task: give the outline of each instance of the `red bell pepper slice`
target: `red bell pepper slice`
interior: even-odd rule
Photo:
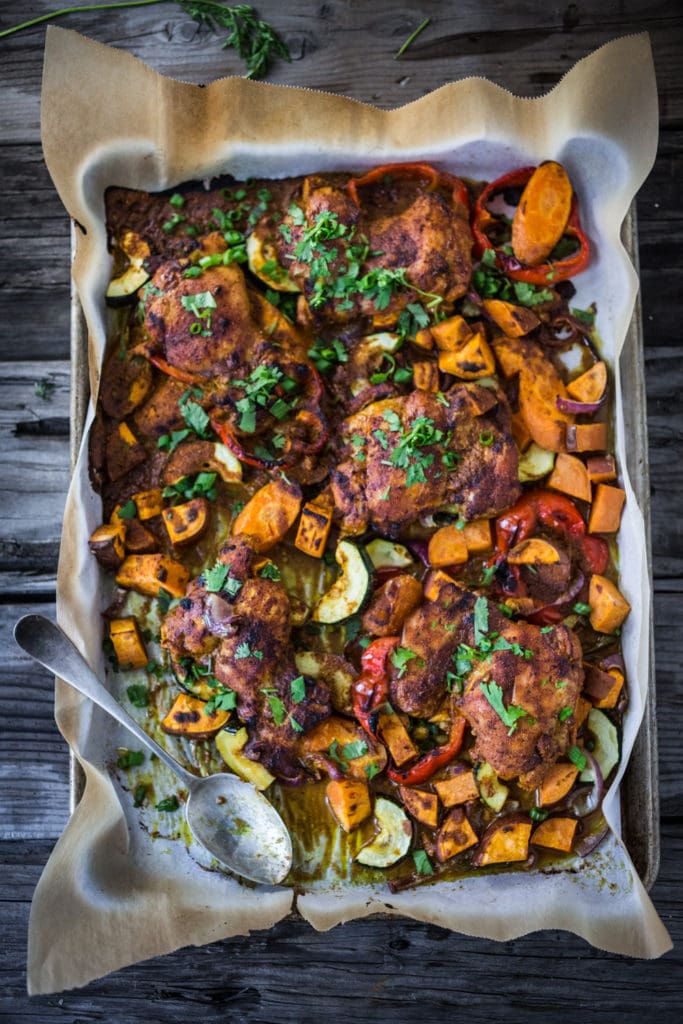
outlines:
[[[379,181],[387,175],[397,177],[426,178],[428,183],[427,191],[434,191],[439,185],[451,188],[454,205],[461,202],[469,213],[469,193],[463,181],[457,177],[446,172],[440,171],[428,163],[416,162],[384,164],[375,168],[358,178],[351,178],[347,183],[347,191],[357,206],[360,206],[358,189]]]
[[[576,239],[578,243],[577,251],[557,261],[544,263],[537,267],[525,267],[512,255],[505,253],[502,248],[494,246],[490,240],[487,231],[496,221],[495,215],[489,212],[488,203],[497,195],[509,188],[524,187],[536,169],[535,167],[524,167],[508,173],[488,185],[480,194],[475,205],[472,229],[474,238],[474,255],[480,259],[486,250],[493,249],[496,254],[496,264],[499,270],[512,279],[535,285],[548,286],[575,276],[587,268],[590,261],[590,243],[581,226],[576,195],[573,196],[569,217],[564,234]]]
[[[376,738],[377,711],[388,699],[389,676],[388,659],[399,643],[399,637],[377,638],[368,645],[361,658],[361,673],[353,685],[353,711],[357,720],[371,737]]]
[[[496,520],[495,530],[496,538],[496,561],[500,561],[512,545],[520,542],[532,535],[538,525],[563,535],[579,544],[591,573],[603,574],[610,556],[607,544],[602,538],[587,536],[585,521],[572,501],[564,495],[546,490],[539,490],[524,494],[515,504]]]
[[[449,741],[444,745],[436,747],[419,758],[413,765],[401,770],[390,768],[387,772],[388,777],[393,781],[401,785],[415,785],[423,783],[429,779],[441,768],[446,766],[460,751],[465,733],[466,719],[459,715],[452,722]]]
[[[155,367],[165,374],[182,382],[193,385],[206,385],[207,381],[206,378],[181,369],[172,365],[160,356],[143,353]]]

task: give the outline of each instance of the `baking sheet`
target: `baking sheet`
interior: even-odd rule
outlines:
[[[564,162],[584,200],[587,232],[596,242],[593,266],[580,280],[577,304],[599,300],[598,327],[609,357],[616,359],[627,337],[638,281],[619,241],[619,230],[635,193],[650,168],[656,148],[656,95],[648,38],[639,36],[616,40],[577,65],[554,91],[539,100],[521,100],[480,79],[449,85],[399,111],[382,111],[334,96],[227,79],[203,89],[166,80],[137,61],[70,32],[49,30],[43,100],[43,139],[48,166],[71,216],[79,223],[75,275],[88,326],[90,386],[96,392],[105,337],[102,297],[109,270],[103,219],[103,190],[109,183],[155,190],[220,173],[269,177],[330,168],[358,170],[388,160],[428,159],[468,176],[491,178],[511,167],[553,157]],[[172,843],[163,859],[131,821],[108,775],[103,750],[115,746],[110,723],[61,683],[57,689],[57,721],[85,769],[86,790],[39,884],[32,911],[29,944],[29,990],[50,991],[82,983],[128,962],[185,945],[266,926],[288,913],[293,900],[286,890],[251,889],[224,875],[206,875]],[[384,886],[323,887],[298,897],[297,908],[316,928],[379,911],[406,914],[468,933],[505,939],[542,927],[567,927],[603,948],[638,956],[659,956],[671,944],[616,833],[576,874],[494,875],[428,887],[389,897]],[[82,542],[99,520],[99,503],[89,487],[82,451],[68,500],[59,576],[59,618],[97,669],[103,667],[93,607],[103,603],[100,573]],[[623,636],[633,699],[624,730],[625,754],[633,744],[648,698],[651,623],[645,524],[627,479],[628,500],[620,544],[632,554],[623,568],[622,587],[634,608]],[[619,368],[615,364],[617,453],[622,470],[628,466],[625,421],[632,411],[619,390]],[[616,826],[619,794],[613,788],[605,802],[605,814]],[[626,380],[634,368],[621,365]]]

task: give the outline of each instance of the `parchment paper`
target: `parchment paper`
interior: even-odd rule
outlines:
[[[392,160],[426,159],[465,176],[488,179],[521,165],[557,158],[565,165],[580,196],[583,219],[596,253],[590,270],[580,277],[576,305],[598,301],[598,329],[616,379],[616,451],[622,474],[627,472],[617,362],[635,302],[638,281],[619,238],[620,224],[654,160],[657,141],[657,97],[648,37],[642,34],[613,41],[575,66],[552,92],[540,99],[521,99],[480,78],[450,84],[403,108],[385,111],[332,95],[235,79],[223,79],[203,88],[166,79],[130,56],[59,28],[48,28],[43,88],[42,133],[47,166],[70,216],[80,225],[74,275],[88,325],[91,390],[96,395],[106,332],[103,296],[110,273],[104,218],[104,191],[110,184],[154,191],[217,175],[275,177],[331,169],[360,169]],[[291,890],[246,886],[223,874],[205,872],[179,843],[151,843],[107,771],[118,736],[109,719],[59,681],[56,690],[56,720],[86,772],[86,791],[46,866],[33,900],[29,935],[28,984],[31,994],[72,988],[136,960],[273,925],[294,907]],[[295,901],[299,912],[318,930],[374,912],[402,914],[473,935],[505,940],[541,928],[567,928],[603,949],[641,957],[659,957],[672,945],[618,837],[618,785],[614,785],[603,807],[614,833],[577,871],[548,874],[508,873],[429,886],[391,896],[386,888],[318,885]],[[106,585],[85,541],[101,519],[100,502],[88,483],[86,454],[82,450],[67,501],[58,578],[58,618],[98,671],[103,672],[99,611],[106,603]],[[643,521],[627,479],[627,503],[620,537],[622,588],[633,607],[623,635],[631,702],[624,726],[621,778],[639,726],[648,685],[648,588]]]

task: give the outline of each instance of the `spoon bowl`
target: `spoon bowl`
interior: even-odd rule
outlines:
[[[23,616],[16,624],[14,633],[17,644],[32,658],[100,706],[165,763],[180,779],[188,793],[185,809],[186,819],[193,837],[223,865],[240,876],[258,883],[275,885],[283,881],[291,867],[292,859],[291,837],[282,819],[266,798],[252,785],[227,772],[199,778],[186,770],[133,721],[93,672],[81,654],[62,630],[48,619],[37,614]]]

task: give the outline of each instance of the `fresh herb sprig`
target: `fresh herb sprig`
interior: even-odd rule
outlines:
[[[226,5],[218,0],[175,0],[178,6],[198,24],[207,26],[212,32],[225,28],[228,32],[222,48],[233,48],[245,64],[248,78],[260,78],[266,75],[274,58],[279,58],[291,62],[291,55],[287,45],[270,25],[259,18],[255,9],[249,4]],[[120,0],[114,3],[79,5],[60,9],[31,19],[0,32],[1,38],[72,13],[96,12],[133,7],[144,7],[166,2],[166,0]]]

